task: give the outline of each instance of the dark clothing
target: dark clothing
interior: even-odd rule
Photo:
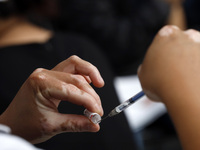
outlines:
[[[144,55],[147,49],[158,30],[165,24],[168,16],[169,8],[167,4],[161,1],[155,0],[61,0],[61,10],[62,10],[60,18],[54,22],[54,29],[71,31],[86,35],[87,36],[99,45],[106,55],[108,56],[109,60],[114,68],[115,73],[118,75],[123,75],[135,73],[139,64],[141,63]]]
[[[200,16],[199,18],[200,12],[200,1],[198,0],[186,0],[184,4],[184,6],[187,22],[187,26],[188,28],[192,28],[200,31]]]
[[[75,35],[55,34],[52,39],[47,42],[43,44],[38,44],[36,43],[23,45],[19,45],[0,48],[0,93],[1,105],[0,109],[1,113],[4,111],[16,94],[22,84],[29,75],[38,67],[43,68],[49,69],[53,68],[56,64],[74,54],[90,62],[96,66],[100,71],[105,81],[105,86],[101,89],[95,89],[101,98],[105,114],[109,113],[109,111],[119,104],[118,99],[115,92],[113,84],[113,78],[111,69],[104,55],[100,52],[96,46],[86,39]],[[43,148],[47,150],[60,150],[64,149],[75,150],[86,150],[90,149],[97,150],[123,150],[130,149],[135,150],[135,144],[133,139],[132,134],[126,119],[123,113],[122,114],[104,121],[100,124],[101,130],[97,133],[66,133],[58,135],[54,137],[46,142],[37,145],[38,147]],[[72,113],[83,114],[84,108],[65,102],[64,102],[59,106],[59,111],[65,113]]]

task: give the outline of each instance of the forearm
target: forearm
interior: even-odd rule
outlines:
[[[200,121],[197,116],[200,116],[200,102],[198,92],[194,92],[194,89],[189,90],[179,89],[177,93],[176,94],[171,96],[166,94],[166,96],[163,100],[174,123],[177,132],[181,142],[184,150],[198,150],[200,147],[200,141],[199,143],[200,135]]]

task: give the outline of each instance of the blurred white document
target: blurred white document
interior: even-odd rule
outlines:
[[[159,102],[153,102],[149,100],[145,95],[144,97],[143,97],[137,101],[135,103],[125,110],[125,114],[129,123],[130,127],[131,125],[132,130],[136,132],[144,128],[148,125],[150,124],[161,116],[165,113],[166,113],[166,109],[163,103]],[[120,102],[121,103],[133,96],[142,90],[138,77],[135,75],[131,75],[133,76],[124,76],[116,77],[114,81],[114,85],[116,89]]]

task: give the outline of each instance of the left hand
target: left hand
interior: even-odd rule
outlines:
[[[164,101],[162,102],[168,101],[172,99],[176,96],[185,94],[192,90],[194,92],[195,88],[198,92],[200,88],[200,68],[200,33],[197,31],[192,29],[184,31],[180,30],[177,26],[164,26],[158,33],[149,48],[146,54],[142,64],[138,70],[138,75],[144,91],[149,98],[153,100]]]

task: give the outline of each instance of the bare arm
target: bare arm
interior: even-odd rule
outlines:
[[[173,121],[181,141],[182,145],[185,150],[198,150],[200,147],[200,120],[198,117],[200,114],[200,100],[199,96],[200,90],[200,39],[200,33],[194,30],[182,31],[176,27],[172,26],[166,26],[160,30],[150,47],[138,72],[138,73],[143,89],[149,98],[154,100],[161,101],[165,104],[171,117]]]

